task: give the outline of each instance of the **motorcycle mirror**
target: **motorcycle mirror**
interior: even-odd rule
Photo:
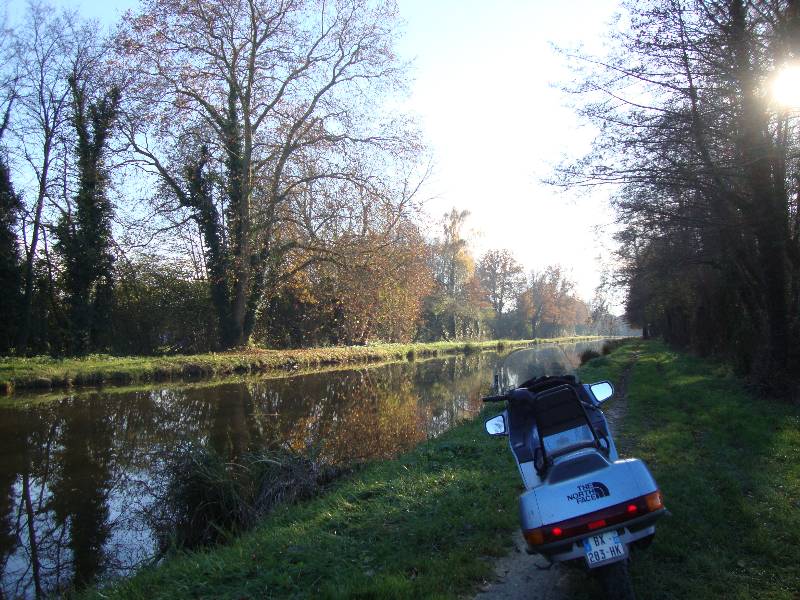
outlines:
[[[594,383],[589,386],[598,403],[602,403],[612,397],[614,393],[614,389],[612,385],[609,381],[603,381]]]
[[[501,414],[489,419],[485,422],[485,427],[488,434],[497,436],[502,435],[506,435],[507,433],[506,425],[504,415]]]

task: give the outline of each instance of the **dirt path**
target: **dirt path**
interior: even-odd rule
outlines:
[[[549,568],[546,560],[538,555],[528,555],[525,551],[525,543],[520,531],[514,533],[514,549],[506,556],[498,560],[495,565],[495,580],[487,583],[475,597],[475,600],[560,600],[565,599],[568,581],[565,576],[565,570],[556,565]]]
[[[632,359],[624,368],[615,390],[615,397],[608,407],[603,410],[609,425],[610,430],[620,455],[623,456],[628,448],[628,441],[626,433],[622,424],[627,413],[628,405],[628,381],[631,373],[639,357],[639,351],[633,353]]]
[[[525,551],[525,542],[519,530],[513,536],[514,549],[506,556],[495,562],[495,580],[486,583],[475,597],[475,600],[566,600],[568,596],[570,572],[556,564],[549,568],[546,560],[538,555],[528,555]],[[617,385],[616,396],[604,412],[618,448],[624,451],[626,445],[625,438],[621,425],[627,410],[627,396],[628,378],[638,357],[638,352],[625,368]]]

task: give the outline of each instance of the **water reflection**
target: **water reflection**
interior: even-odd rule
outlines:
[[[147,516],[164,482],[158,480],[176,449],[189,443],[206,445],[232,460],[247,452],[281,448],[314,453],[323,461],[338,465],[373,459],[389,458],[441,432],[480,409],[480,395],[490,390],[498,356],[487,353],[451,358],[276,379],[123,392],[91,392],[67,395],[56,401],[21,403],[0,408],[0,597],[39,597],[79,587],[111,575],[125,574],[153,558],[159,546]],[[499,373],[506,384],[528,377],[533,363],[535,374],[570,371],[576,366],[578,354],[590,344],[551,346],[514,354]]]

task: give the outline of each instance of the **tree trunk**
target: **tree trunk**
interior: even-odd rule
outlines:
[[[44,155],[41,174],[39,180],[39,189],[30,244],[26,255],[25,274],[25,286],[22,309],[22,323],[18,345],[18,350],[22,355],[27,353],[30,334],[33,287],[33,269],[41,226],[41,220],[49,168],[51,139],[48,135],[44,147]]]
[[[246,344],[245,324],[251,285],[251,271],[253,260],[251,255],[250,198],[249,172],[250,167],[239,122],[239,112],[237,108],[237,87],[233,79],[229,93],[228,119],[226,137],[229,206],[233,224],[231,239],[233,252],[233,291],[231,308],[234,346],[242,346]],[[243,107],[243,112],[247,112],[248,107]]]
[[[745,208],[749,222],[754,223],[754,233],[758,243],[760,264],[764,281],[763,294],[766,311],[768,343],[767,356],[761,358],[763,372],[756,375],[766,381],[785,374],[788,354],[789,299],[788,214],[786,209],[784,183],[777,165],[775,148],[770,139],[764,110],[760,105],[759,90],[754,78],[750,57],[750,46],[745,15],[746,10],[741,0],[735,0],[730,6],[732,25],[732,42],[742,100],[742,130],[739,147],[751,196],[750,201]]]

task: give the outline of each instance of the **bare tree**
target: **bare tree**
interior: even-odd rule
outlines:
[[[382,94],[401,88],[403,71],[393,52],[396,15],[391,3],[345,0],[324,3],[311,0],[146,0],[117,37],[129,78],[124,84],[123,128],[137,165],[162,183],[159,211],[188,214],[198,225],[203,236],[209,280],[226,348],[248,341],[263,299],[285,278],[294,253],[304,252],[313,262],[334,252],[334,242],[369,233],[389,234],[406,209],[415,189],[398,185],[397,159],[413,158],[418,146],[402,120],[380,122]]]
[[[20,333],[18,348],[22,353],[27,350],[31,324],[31,310],[34,280],[34,267],[45,222],[45,205],[48,200],[54,203],[62,195],[59,190],[59,172],[65,170],[65,153],[69,147],[69,135],[66,131],[69,124],[71,95],[68,80],[70,76],[83,77],[85,71],[97,64],[96,32],[87,25],[80,23],[74,13],[56,12],[47,4],[40,2],[30,2],[24,20],[15,37],[15,63],[17,87],[16,100],[10,123],[12,153],[23,169],[33,174],[33,184],[24,188],[30,190],[23,227],[25,247],[24,266],[24,287]]]
[[[10,122],[11,111],[18,92],[18,73],[13,30],[9,28],[4,14],[0,23],[0,60],[3,65],[0,69],[0,140],[2,140]]]

